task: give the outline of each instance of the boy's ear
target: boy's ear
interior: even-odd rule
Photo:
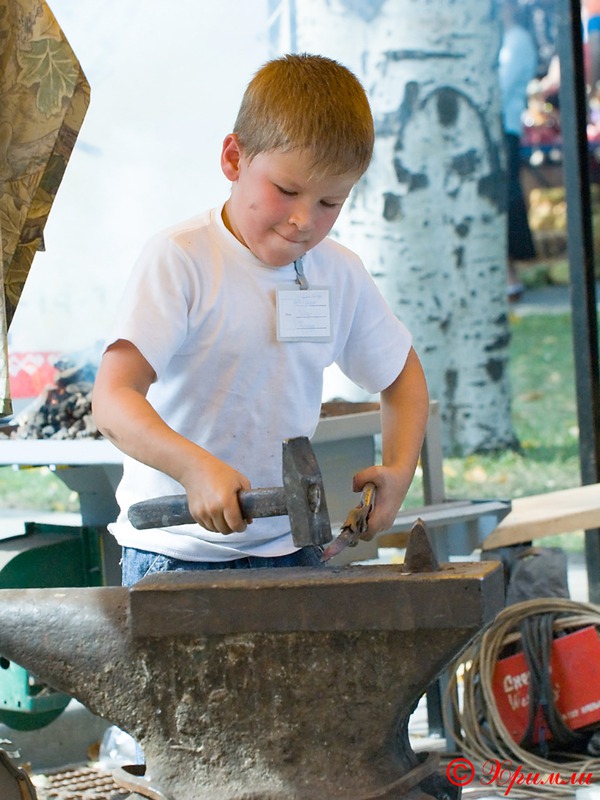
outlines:
[[[226,136],[223,143],[221,157],[221,167],[224,174],[227,179],[232,182],[237,180],[239,176],[240,162],[242,154],[237,135],[232,133]]]

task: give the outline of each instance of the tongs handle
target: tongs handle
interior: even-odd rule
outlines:
[[[348,544],[351,546],[355,546],[362,535],[367,530],[369,517],[375,503],[377,489],[374,483],[368,481],[363,487],[360,501],[357,507],[351,510],[342,528],[351,530],[355,535],[355,539]]]
[[[353,547],[357,545],[362,535],[367,531],[369,516],[374,507],[377,489],[374,483],[368,482],[363,486],[360,503],[349,512],[338,536],[324,550],[321,558],[321,562],[326,562],[347,547]]]
[[[374,506],[376,497],[377,488],[375,484],[371,482],[367,482],[364,486],[362,491],[361,500],[359,506],[366,508],[366,521]]]

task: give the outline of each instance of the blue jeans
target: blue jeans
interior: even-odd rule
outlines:
[[[122,584],[129,587],[147,575],[170,571],[187,571],[289,567],[322,567],[321,556],[322,549],[318,547],[306,547],[287,555],[276,557],[269,557],[249,556],[233,560],[212,562],[202,561],[186,561],[134,548],[124,547],[122,561]]]

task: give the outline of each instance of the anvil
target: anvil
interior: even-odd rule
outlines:
[[[168,573],[150,577],[131,587],[0,590],[0,652],[53,686],[74,696],[93,712],[129,732],[142,745],[152,783],[170,800],[355,800],[404,797],[403,778],[421,765],[408,740],[408,719],[428,686],[503,606],[502,568],[493,562],[445,564],[437,572],[405,574],[395,565]],[[419,784],[420,797],[456,798],[444,776],[435,772]]]

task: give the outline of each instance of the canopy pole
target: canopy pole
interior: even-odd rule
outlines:
[[[581,480],[583,485],[599,483],[600,445],[600,405],[597,313],[590,190],[587,131],[588,108],[585,82],[580,0],[558,0],[558,50],[561,76],[559,97],[563,148],[564,179],[567,208],[567,243],[570,279],[570,290],[579,435],[579,445]],[[590,602],[600,603],[600,529],[585,532],[585,546]]]

